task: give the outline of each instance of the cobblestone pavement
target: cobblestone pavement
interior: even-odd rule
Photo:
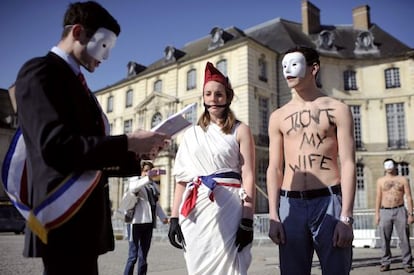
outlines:
[[[0,275],[23,275],[42,274],[42,264],[40,259],[26,258],[22,257],[23,235],[16,235],[9,233],[0,233]],[[149,265],[148,270],[148,275],[186,275],[185,263],[181,251],[172,247],[166,240],[154,239],[148,258]],[[250,275],[271,275],[279,274],[278,264],[277,247],[269,242],[262,244],[255,244],[252,249],[253,261],[248,273]],[[380,249],[364,248],[355,248],[354,252],[353,269],[351,274],[360,275],[379,275],[379,257],[381,253]],[[123,240],[117,240],[115,251],[107,253],[99,258],[99,263],[100,275],[115,275],[122,274],[127,255],[128,247],[127,241]],[[402,268],[399,249],[393,247],[392,251],[395,256],[390,271],[380,274],[389,275],[406,274]],[[312,275],[322,275],[321,271],[316,257],[312,270]]]

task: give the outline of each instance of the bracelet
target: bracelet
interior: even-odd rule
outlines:
[[[239,225],[239,226],[242,230],[249,231],[253,231],[253,227],[246,226],[242,224]]]

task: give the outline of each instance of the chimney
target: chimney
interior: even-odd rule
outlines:
[[[353,28],[359,30],[369,30],[370,26],[371,26],[370,17],[370,8],[368,5],[364,5],[355,8],[352,10],[353,14]]]
[[[314,5],[306,0],[302,0],[302,32],[308,35],[314,33],[316,33],[320,31],[320,10]]]

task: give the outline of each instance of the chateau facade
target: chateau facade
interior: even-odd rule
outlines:
[[[350,106],[355,122],[357,189],[355,209],[374,208],[376,189],[376,179],[383,175],[383,160],[392,156],[398,163],[399,173],[407,176],[413,189],[414,149],[414,129],[409,125],[414,119],[414,51],[370,21],[370,6],[359,6],[352,10],[353,24],[349,26],[323,25],[320,21],[320,10],[309,1],[302,0],[302,23],[277,18],[245,30],[234,27],[225,28],[213,27],[207,36],[188,43],[180,49],[168,45],[162,58],[147,66],[132,61],[128,63],[125,78],[95,93],[110,122],[112,135],[127,133],[140,128],[148,130],[172,114],[193,103],[198,105],[188,114],[188,118],[195,123],[203,110],[202,93],[205,65],[208,60],[230,78],[235,94],[231,107],[238,119],[250,125],[256,144],[257,213],[266,213],[268,208],[266,194],[266,171],[268,163],[268,120],[270,113],[290,100],[291,94],[282,75],[281,61],[284,51],[296,45],[308,45],[320,52],[321,68],[319,79],[322,90],[328,95],[344,102]],[[154,163],[156,167],[164,168],[168,172],[161,176],[161,204],[168,212],[172,204],[175,184],[172,172],[176,150],[180,142],[180,134],[174,138],[170,147],[160,153]],[[126,179],[112,178],[110,186],[113,208],[116,209],[126,187]]]

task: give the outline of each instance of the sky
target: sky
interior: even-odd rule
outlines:
[[[96,0],[101,4],[116,18],[121,26],[121,33],[108,60],[104,61],[93,74],[85,73],[89,87],[94,91],[101,89],[125,78],[127,74],[127,62],[132,61],[147,66],[163,57],[165,47],[172,46],[179,49],[189,42],[208,36],[213,27],[227,28],[233,26],[243,30],[277,18],[301,23],[301,0],[210,0],[206,1],[190,0]],[[25,61],[33,57],[45,55],[59,40],[62,28],[63,15],[69,3],[75,0],[0,0],[0,32],[1,36],[0,49],[0,88],[6,89],[14,82],[18,71]],[[414,49],[414,35],[411,28],[414,24],[414,1],[410,0],[312,0],[311,2],[320,9],[321,25],[352,25],[352,9],[362,5],[369,5],[371,21],[410,47]]]

